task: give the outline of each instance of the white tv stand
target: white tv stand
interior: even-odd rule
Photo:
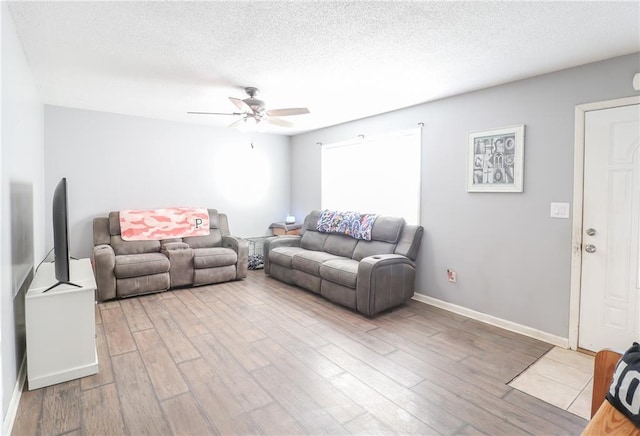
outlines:
[[[54,263],[45,263],[40,266],[25,297],[25,312],[27,355],[27,373],[29,390],[35,389],[98,373],[98,362],[95,335],[95,280],[89,259],[72,260],[70,262],[70,281],[80,287],[63,284],[44,292],[47,288],[56,283]]]

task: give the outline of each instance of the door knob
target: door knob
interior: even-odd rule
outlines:
[[[594,236],[596,234],[596,230],[592,228],[588,228],[586,231],[586,234],[589,236]]]
[[[588,253],[593,253],[597,250],[596,249],[595,245],[589,244],[588,243],[585,247],[585,251]]]

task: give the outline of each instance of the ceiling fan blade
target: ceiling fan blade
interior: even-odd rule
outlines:
[[[287,116],[307,114],[310,113],[309,108],[284,108],[282,109],[278,109],[268,110],[267,113],[270,116]]]
[[[239,109],[244,112],[252,112],[252,109],[242,100],[237,98],[229,97],[230,101]]]
[[[283,127],[290,127],[294,126],[294,124],[286,120],[278,118],[272,117],[270,117],[265,120],[267,123]]]
[[[226,115],[230,116],[241,115],[245,115],[242,113],[222,113],[204,112],[200,112],[190,111],[186,113],[189,114],[196,114],[215,115]]]

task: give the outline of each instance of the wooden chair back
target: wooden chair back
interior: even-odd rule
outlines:
[[[604,349],[597,352],[595,356],[594,367],[594,373],[593,388],[591,410],[591,418],[595,415],[604,400],[612,382],[615,366],[622,356],[622,354],[608,349]]]

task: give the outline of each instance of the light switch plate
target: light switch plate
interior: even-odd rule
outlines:
[[[550,217],[554,218],[558,218],[569,219],[569,211],[570,207],[569,203],[551,203],[550,208]]]

